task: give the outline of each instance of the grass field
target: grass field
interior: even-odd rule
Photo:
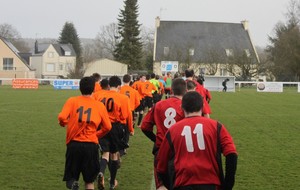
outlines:
[[[283,93],[258,93],[253,89],[244,89],[234,93],[212,92],[213,99],[211,105],[213,111],[212,118],[217,119],[227,127],[234,139],[239,155],[235,189],[240,190],[290,190],[299,189],[300,185],[300,105],[300,94],[294,89],[288,89]],[[79,95],[79,91],[63,90],[55,90],[44,85],[37,90],[14,90],[7,86],[0,86],[0,118],[1,122],[0,145],[0,189],[6,190],[19,189],[45,189],[50,190],[65,189],[65,185],[62,181],[64,167],[65,141],[65,129],[60,127],[57,122],[57,116],[67,98],[75,95]],[[152,179],[152,162],[153,158],[151,154],[152,144],[137,128],[135,136],[131,137],[128,153],[122,160],[122,166],[118,173],[119,190],[150,190]]]

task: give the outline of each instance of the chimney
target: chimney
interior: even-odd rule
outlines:
[[[250,21],[245,20],[241,21],[241,22],[244,28],[244,30],[248,31],[249,29],[249,22]]]
[[[155,21],[155,25],[157,29],[160,25],[160,17],[156,17]]]
[[[39,53],[38,50],[38,41],[36,39],[34,49],[34,54],[38,54]]]

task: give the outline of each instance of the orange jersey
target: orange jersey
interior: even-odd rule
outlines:
[[[85,96],[79,96],[77,97],[72,97],[67,100],[58,116],[58,119],[61,126],[67,125],[66,144],[67,144],[71,141],[90,142],[98,144],[98,138],[102,137],[109,132],[112,126],[111,125],[108,114],[104,106],[100,103],[96,101],[91,97]],[[97,131],[99,125],[102,125],[101,129]]]
[[[109,116],[111,123],[120,122],[125,121],[123,120],[128,120],[131,114],[130,103],[129,99],[126,95],[118,93],[118,92],[110,90],[104,93],[95,93],[94,97],[97,101],[101,101],[105,106]],[[133,126],[129,124],[129,131],[133,133]],[[131,121],[127,121],[132,124],[132,118]]]
[[[94,91],[94,93],[101,90],[102,89],[99,82],[95,82],[95,85],[93,93]]]
[[[129,97],[130,101],[130,105],[131,111],[134,111],[140,104],[140,96],[138,92],[139,91],[137,91],[128,85],[125,85],[121,87],[120,92],[120,93],[125,95]]]
[[[156,91],[158,89],[149,81],[145,81],[144,83],[143,81],[139,87],[139,92],[141,92],[142,96],[145,97],[145,96],[152,97],[152,90]]]
[[[139,79],[138,81],[136,81],[132,84],[132,88],[133,88],[138,91],[139,86],[141,82]]]

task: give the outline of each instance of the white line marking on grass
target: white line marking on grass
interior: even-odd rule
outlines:
[[[154,178],[154,174],[153,173],[151,183],[150,190],[156,190],[156,187]]]

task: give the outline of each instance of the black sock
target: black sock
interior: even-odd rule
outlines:
[[[104,176],[104,174],[107,164],[107,160],[102,158],[101,157],[100,166],[100,174],[101,172]]]
[[[111,163],[110,178],[111,176],[110,183],[111,185],[115,185],[115,181],[118,168],[118,161],[116,160],[112,160]]]
[[[138,121],[138,125],[140,125],[143,117],[143,114],[141,113],[139,113]]]

